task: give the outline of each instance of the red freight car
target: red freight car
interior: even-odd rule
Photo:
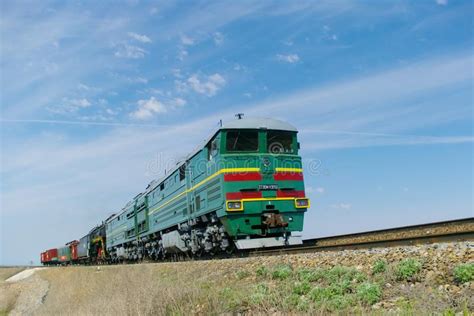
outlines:
[[[77,249],[79,242],[80,241],[75,240],[65,244],[70,247],[71,261],[77,261],[78,259],[78,253]]]
[[[58,250],[55,248],[53,249],[46,250],[46,251],[41,253],[41,263],[44,264],[48,265],[49,264],[56,264],[58,261]]]

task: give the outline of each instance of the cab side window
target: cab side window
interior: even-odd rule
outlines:
[[[210,142],[209,142],[207,146],[208,152],[208,160],[211,161],[215,159],[219,152],[218,144],[218,140],[219,139],[215,138]]]

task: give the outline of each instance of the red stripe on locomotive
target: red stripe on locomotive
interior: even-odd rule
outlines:
[[[303,181],[303,173],[297,172],[276,172],[274,175],[274,180],[278,181],[285,180]]]
[[[277,197],[293,197],[298,198],[305,197],[305,192],[302,190],[278,190],[277,193]]]
[[[262,192],[256,191],[251,191],[247,192],[243,191],[245,192],[230,192],[226,193],[226,199],[229,200],[237,200],[255,198],[262,198]]]
[[[228,173],[224,174],[224,181],[228,182],[235,181],[258,181],[262,180],[262,175],[258,172],[243,172],[239,173]]]

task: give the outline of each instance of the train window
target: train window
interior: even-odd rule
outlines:
[[[182,181],[185,179],[186,164],[184,164],[179,167],[179,180]]]
[[[214,159],[218,154],[218,143],[217,138],[215,138],[207,145],[208,151],[208,160],[210,161]]]
[[[199,211],[201,207],[201,201],[200,196],[197,196],[195,200],[196,207],[196,211]]]
[[[138,231],[141,232],[145,231],[146,229],[146,221],[143,221],[139,223],[138,226]]]
[[[290,154],[294,153],[293,140],[293,132],[277,131],[269,131],[267,134],[267,148],[269,153],[278,154]]]
[[[228,131],[227,134],[226,150],[229,152],[252,152],[258,150],[258,131],[240,130],[242,131]]]
[[[160,185],[160,190],[163,191],[165,187],[165,185],[164,180]]]

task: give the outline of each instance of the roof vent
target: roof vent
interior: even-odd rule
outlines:
[[[239,118],[239,120],[243,118],[244,114],[245,113],[237,113],[236,115],[235,113],[235,118],[236,116],[238,120]]]

